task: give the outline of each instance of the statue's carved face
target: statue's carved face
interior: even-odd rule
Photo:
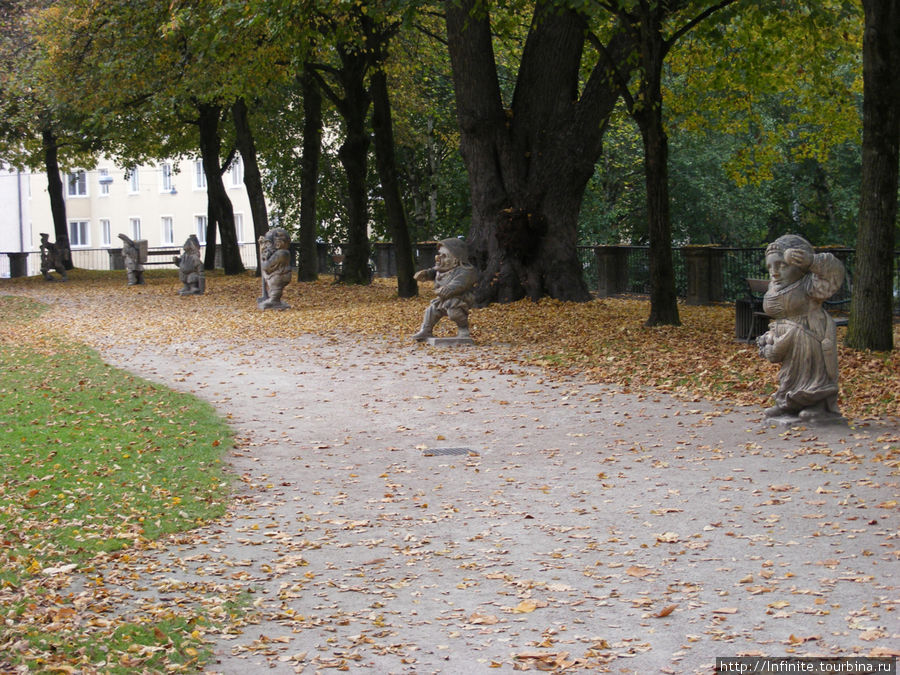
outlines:
[[[290,245],[290,241],[289,237],[286,233],[282,232],[275,232],[274,239],[275,247],[279,249],[287,249]]]
[[[458,259],[450,253],[446,247],[442,246],[441,245],[435,258],[435,267],[438,271],[445,272],[457,266],[459,263]]]
[[[799,266],[786,263],[781,253],[777,252],[772,252],[766,258],[766,262],[770,277],[777,288],[788,286],[799,280],[805,274]]]

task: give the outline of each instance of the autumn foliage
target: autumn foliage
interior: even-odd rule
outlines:
[[[644,327],[649,303],[642,298],[614,299],[571,304],[547,299],[535,303],[527,300],[475,310],[471,316],[472,334],[479,348],[458,355],[476,367],[503,368],[540,367],[554,373],[577,376],[638,391],[655,391],[693,400],[719,401],[731,405],[765,406],[776,386],[778,367],[758,357],[755,346],[735,341],[733,305],[679,306],[683,326]],[[174,294],[178,283],[171,272],[155,270],[147,272],[147,286],[126,288],[122,274],[76,271],[70,283],[50,285],[35,279],[9,281],[0,286],[0,293],[25,294],[59,306],[46,314],[39,325],[60,330],[91,345],[227,340],[239,342],[313,334],[355,336],[404,344],[419,325],[425,305],[432,296],[430,286],[423,284],[419,298],[397,299],[395,280],[378,279],[369,287],[337,285],[324,276],[317,283],[289,284],[283,297],[293,308],[285,312],[260,312],[254,307],[260,284],[251,274],[229,277],[214,275],[208,280],[206,295],[182,298]],[[900,352],[860,352],[840,347],[841,411],[855,419],[900,415]],[[453,325],[445,320],[438,325],[438,333],[452,334]],[[900,326],[895,326],[895,342],[900,343]]]

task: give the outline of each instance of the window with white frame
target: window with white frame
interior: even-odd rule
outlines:
[[[68,173],[68,197],[82,197],[87,196],[87,176],[85,170],[79,170]]]
[[[86,247],[90,245],[89,235],[90,233],[89,222],[85,220],[77,220],[69,222],[69,233],[70,245],[74,247]]]
[[[207,215],[197,215],[195,218],[195,229],[200,245],[206,245]]]
[[[237,239],[238,243],[244,243],[243,228],[243,214],[239,213],[234,213],[234,220]]]
[[[140,183],[138,169],[137,167],[133,167],[128,171],[129,185],[129,193],[138,193],[140,190]]]
[[[129,223],[131,234],[131,238],[135,241],[141,239],[141,219],[138,217],[133,217],[129,219]]]
[[[110,186],[112,179],[107,168],[101,168],[99,171],[99,176],[98,180],[99,186],[99,192],[102,197],[110,194]]]
[[[243,186],[243,166],[241,156],[236,156],[232,162],[230,169],[231,181],[231,187],[235,188]]]
[[[174,188],[173,181],[173,168],[171,163],[163,163],[161,166],[161,191],[166,192],[173,192]]]
[[[100,219],[101,245],[104,246],[111,246],[111,224],[109,219]]]
[[[206,176],[204,172],[202,160],[197,160],[194,162],[195,168],[195,189],[206,189],[207,183]]]
[[[173,217],[169,216],[163,216],[161,219],[161,240],[163,244],[174,244],[174,230]]]

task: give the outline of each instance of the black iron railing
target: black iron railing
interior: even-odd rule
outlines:
[[[730,302],[746,296],[745,278],[767,278],[764,260],[765,248],[718,248],[722,257],[722,301]],[[627,285],[623,292],[646,295],[650,293],[649,250],[646,246],[617,246],[626,253]],[[120,249],[106,248],[72,248],[73,266],[83,269],[99,270],[122,269],[116,262]],[[0,253],[0,277],[40,275],[40,251],[21,253]],[[376,277],[396,276],[396,261],[390,243],[375,243],[373,247],[372,264]],[[595,246],[578,246],[578,253],[586,283],[590,289],[598,288],[599,272]],[[677,292],[680,298],[687,295],[687,272],[684,249],[674,248],[673,260]],[[340,257],[340,247],[319,243],[320,274],[333,273],[336,259]],[[415,245],[417,267],[431,266],[437,246],[435,242],[424,242]],[[855,250],[846,248],[828,248],[844,262],[850,281],[854,276]],[[240,244],[241,257],[247,269],[256,269],[256,252],[254,243]],[[896,311],[900,314],[900,250],[895,255],[893,285]],[[846,282],[834,299],[838,301],[850,299],[851,288]],[[175,268],[174,264],[165,264],[162,268]]]

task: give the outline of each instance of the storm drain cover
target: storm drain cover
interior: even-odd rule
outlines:
[[[433,456],[450,456],[475,455],[479,454],[468,448],[433,448],[424,450],[424,456],[428,457]]]

